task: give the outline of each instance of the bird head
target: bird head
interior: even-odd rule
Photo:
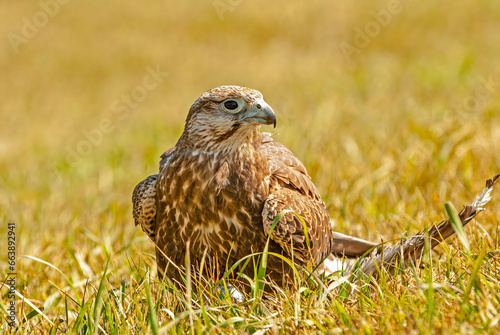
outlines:
[[[234,149],[243,143],[254,134],[259,131],[260,125],[276,125],[276,117],[274,111],[264,100],[262,95],[259,91],[244,87],[236,86],[220,86],[204,93],[193,103],[188,114],[183,134],[179,141],[183,143],[187,142],[191,147],[207,151],[214,150]]]

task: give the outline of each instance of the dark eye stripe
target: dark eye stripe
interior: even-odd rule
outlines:
[[[227,139],[236,133],[241,126],[241,124],[237,123],[232,126],[230,130],[223,134],[217,137],[216,140],[217,142],[221,142]]]
[[[228,100],[224,102],[224,107],[230,110],[234,110],[238,108],[238,103],[234,100]]]

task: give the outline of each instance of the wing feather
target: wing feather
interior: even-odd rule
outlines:
[[[267,133],[263,133],[263,141],[262,150],[267,156],[270,167],[271,176],[276,179],[282,184],[288,185],[297,190],[301,193],[310,197],[316,200],[322,200],[319,192],[315,186],[307,172],[305,167],[301,161],[296,157],[293,154],[287,147],[271,138],[271,134]]]
[[[281,219],[271,234],[271,238],[281,246],[290,256],[292,240],[295,258],[299,257],[299,261],[306,262],[312,260],[317,263],[321,261],[331,253],[353,257],[359,257],[377,245],[371,242],[334,232],[326,206],[301,161],[293,155],[291,151],[279,142],[273,140],[269,133],[263,133],[263,146],[262,150],[266,153],[271,171],[271,185],[275,185],[265,203],[263,211],[264,232],[269,235],[273,223],[276,216],[283,211],[287,212]],[[304,226],[305,222],[309,243],[308,247]],[[304,223],[298,218],[296,213],[303,219]]]
[[[156,200],[157,189],[156,185],[159,174],[155,174],[148,177],[139,183],[134,189],[132,198],[133,206],[133,215],[136,226],[140,225],[144,232],[155,242],[156,220],[157,203]],[[167,165],[176,149],[175,146],[162,153],[159,165],[160,172]]]
[[[140,225],[144,232],[154,241],[155,239],[156,213],[156,185],[158,174],[156,174],[148,177],[137,185],[134,189],[132,198],[133,206],[133,214],[135,225]]]

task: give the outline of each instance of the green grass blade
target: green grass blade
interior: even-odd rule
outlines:
[[[474,285],[477,285],[477,278],[479,271],[479,270],[486,255],[486,243],[483,243],[482,248],[480,253],[475,261],[474,267],[471,273],[468,284],[467,284],[465,292],[464,292],[462,304],[464,304],[467,300],[472,289]]]
[[[456,233],[465,250],[468,252],[470,251],[470,245],[467,237],[464,231],[462,222],[459,217],[456,210],[452,204],[450,203],[452,202],[446,202],[445,207],[447,213],[452,227]]]
[[[88,300],[90,301],[87,301],[81,309],[80,309],[74,324],[70,333],[80,333],[80,326],[84,319],[87,312],[87,311],[92,303],[92,301]]]
[[[152,332],[154,335],[158,335],[159,333],[158,323],[156,315],[156,311],[154,307],[153,301],[151,297],[150,285],[149,278],[149,272],[148,275],[144,282],[145,284],[145,289],[147,298],[148,308],[148,313],[150,328]]]
[[[256,279],[257,283],[257,294],[261,297],[264,287],[264,279],[266,274],[267,268],[268,251],[269,247],[270,240],[271,234],[277,224],[280,220],[286,213],[285,211],[281,211],[275,218],[274,220],[267,239],[266,244],[262,253],[262,257],[259,266]]]
[[[105,282],[107,271],[109,264],[110,259],[108,256],[108,258],[103,275],[102,275],[98,290],[96,296],[94,306],[93,314],[94,324],[93,326],[94,334],[97,334],[99,322],[100,317],[102,308],[103,301],[101,297],[104,291],[105,287]]]

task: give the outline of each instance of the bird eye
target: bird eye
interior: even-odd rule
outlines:
[[[226,100],[224,103],[224,107],[230,110],[234,110],[238,108],[238,103],[234,100]]]

